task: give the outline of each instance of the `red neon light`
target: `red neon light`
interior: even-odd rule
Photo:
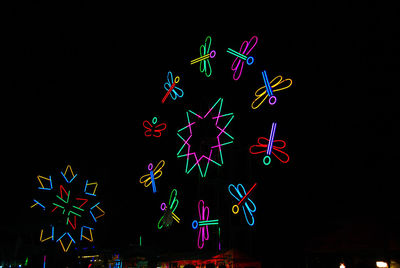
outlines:
[[[61,199],[64,199],[63,196],[62,192],[63,190],[68,197],[68,194],[65,189],[61,184],[60,186],[60,195]]]
[[[68,217],[68,221],[73,229],[75,230],[76,228],[76,217],[74,214],[74,226],[69,219]]]
[[[144,120],[146,121],[143,121],[143,127],[147,130],[145,130],[144,134],[146,137],[150,137],[152,136],[158,138],[161,136],[161,132],[165,130],[167,126],[166,123],[163,123],[156,125],[151,124],[148,120]]]
[[[280,149],[285,149],[286,145],[286,142],[282,140],[274,140],[273,143],[272,151],[271,152],[280,162],[285,163],[289,162],[289,155],[285,152]],[[264,137],[259,137],[257,141],[258,144],[250,146],[249,151],[252,154],[257,154],[266,153],[268,146],[269,139],[268,139]],[[279,157],[277,153],[280,153],[281,157]],[[282,156],[287,159],[283,160],[282,158]]]
[[[172,91],[175,86],[175,82],[174,81],[170,88],[167,92],[165,96],[164,96],[162,100],[162,104],[163,104],[169,95],[171,91]]]
[[[238,207],[241,203],[249,194],[255,187],[257,184],[256,182],[246,194],[240,201],[238,204]]]
[[[88,199],[80,198],[76,198],[76,200],[83,200],[84,201],[79,207],[79,208],[83,208],[81,207],[84,206],[88,201]]]

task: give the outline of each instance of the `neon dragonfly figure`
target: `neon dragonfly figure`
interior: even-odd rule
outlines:
[[[169,201],[168,206],[163,202],[160,207],[163,212],[164,210],[164,214],[160,219],[157,225],[158,229],[162,229],[164,227],[169,228],[173,221],[174,220],[178,223],[180,223],[180,218],[176,216],[175,211],[178,206],[179,202],[180,201],[176,198],[177,194],[177,190],[173,189],[171,192]]]
[[[247,64],[247,65],[251,65],[254,63],[254,59],[252,56],[248,56],[258,42],[258,38],[257,36],[253,36],[249,41],[244,41],[241,46],[239,52],[236,51],[230,48],[228,48],[226,52],[227,52],[231,54],[236,57],[235,58],[232,64],[231,69],[233,72],[233,78],[234,80],[238,80],[241,76],[245,60]]]
[[[164,88],[167,92],[164,96],[162,100],[162,103],[164,103],[169,95],[172,99],[172,100],[176,100],[177,96],[179,98],[183,97],[184,93],[182,89],[176,86],[176,84],[178,84],[180,80],[180,77],[178,76],[177,75],[174,79],[171,71],[168,71],[167,76],[167,82],[164,83]]]
[[[200,71],[201,73],[205,73],[206,77],[210,77],[212,73],[212,70],[209,58],[214,58],[216,54],[215,50],[210,51],[211,44],[212,40],[210,36],[207,36],[204,44],[200,46],[200,57],[193,60],[192,59],[190,65],[200,62]]]
[[[198,240],[197,244],[199,249],[202,249],[204,246],[204,241],[208,240],[209,239],[209,235],[208,226],[211,225],[216,225],[220,224],[218,219],[214,220],[209,220],[209,207],[205,206],[203,200],[200,200],[198,203],[199,221],[195,220],[192,223],[192,227],[194,230],[199,229],[198,236]]]
[[[143,183],[145,187],[152,185],[153,193],[155,193],[157,192],[155,182],[155,180],[161,177],[162,173],[162,168],[164,167],[165,163],[164,159],[163,161],[162,159],[156,166],[153,171],[153,165],[151,162],[148,166],[149,173],[146,174],[142,176],[139,180],[139,181],[142,185]]]
[[[290,78],[282,79],[284,78],[280,75],[277,76],[270,81],[269,82],[268,77],[265,70],[262,72],[262,76],[264,81],[264,86],[263,86],[256,90],[254,94],[256,98],[254,100],[251,105],[251,108],[254,110],[259,108],[267,98],[270,105],[274,105],[276,102],[276,96],[274,96],[274,93],[288,88],[292,85],[292,81]]]
[[[240,203],[233,205],[232,210],[233,213],[236,214],[240,211],[239,206],[241,205],[246,220],[249,226],[253,226],[254,224],[254,218],[253,214],[256,210],[256,207],[254,203],[248,196],[253,189],[254,189],[257,184],[256,182],[252,187],[247,193],[242,184],[238,184],[236,188],[233,184],[228,185],[228,189],[229,193]]]
[[[290,158],[288,154],[282,150],[286,147],[286,142],[282,140],[274,140],[276,128],[277,123],[273,121],[270,133],[269,140],[265,137],[259,137],[257,141],[258,144],[250,146],[249,151],[252,154],[258,154],[267,153],[263,160],[264,165],[268,166],[271,162],[271,152],[281,163],[288,163]]]
[[[144,135],[147,137],[154,137],[159,138],[164,130],[165,130],[167,126],[166,123],[161,123],[157,125],[157,121],[158,121],[157,117],[153,117],[152,122],[151,124],[148,120],[143,121],[143,126],[145,129]]]

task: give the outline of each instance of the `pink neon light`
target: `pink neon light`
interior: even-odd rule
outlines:
[[[246,55],[247,57],[257,43],[258,42],[258,38],[257,36],[253,36],[249,41],[244,41],[241,46],[239,52],[240,53]],[[231,67],[231,70],[234,71],[233,75],[233,79],[236,80],[238,80],[241,76],[244,63],[244,60],[240,59],[241,58],[236,57]],[[251,45],[249,49],[249,45],[253,42],[253,39],[255,39],[254,44]],[[238,74],[236,73],[239,72]]]
[[[148,120],[144,120],[146,121],[143,121],[143,127],[147,130],[145,130],[144,134],[146,137],[150,137],[152,136],[158,138],[161,136],[161,132],[165,130],[167,126],[166,123],[163,123],[156,125],[151,124]]]
[[[285,163],[289,162],[289,156],[286,152],[282,151],[286,146],[286,142],[282,140],[274,140],[273,143],[272,149],[272,153],[280,162]],[[250,146],[249,151],[252,154],[258,154],[265,153],[267,152],[269,139],[268,139],[264,137],[259,137],[257,141],[258,144]],[[282,156],[287,159],[284,160],[281,158]],[[281,157],[280,157],[279,157],[277,153],[280,153]],[[280,147],[278,144],[281,143]]]
[[[211,117],[211,119],[215,119],[215,124],[216,128],[220,131],[217,136],[217,145],[211,146],[210,151],[208,156],[204,154],[200,156],[198,156],[197,152],[191,152],[191,145],[188,143],[192,136],[192,126],[197,122],[188,122],[188,125],[182,129],[189,128],[189,135],[187,139],[183,139],[184,145],[188,146],[187,147],[187,153],[182,156],[186,156],[188,162],[192,155],[195,159],[195,165],[199,165],[200,161],[204,158],[207,162],[207,167],[210,162],[216,162],[212,158],[214,148],[218,150],[218,152],[222,150],[222,146],[227,144],[221,144],[220,139],[221,134],[223,133],[229,137],[229,135],[225,131],[229,124],[228,122],[222,129],[218,124],[221,117],[226,116],[224,113],[222,116],[219,108],[217,116]],[[204,119],[210,114],[213,109],[218,109],[222,104],[222,98],[220,98],[207,112],[203,117],[191,111],[196,117],[200,119]],[[217,104],[221,102],[219,107]],[[234,116],[229,114],[229,116]]]
[[[201,249],[204,247],[204,241],[208,240],[209,238],[208,224],[204,226],[199,226],[198,241],[198,248]],[[203,200],[200,200],[198,203],[199,220],[202,221],[207,221],[209,218],[209,207],[205,206]]]

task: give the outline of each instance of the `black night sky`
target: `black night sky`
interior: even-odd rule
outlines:
[[[197,201],[203,199],[210,208],[210,219],[220,219],[222,248],[236,247],[265,260],[265,249],[272,255],[287,252],[301,252],[308,240],[315,236],[334,231],[337,221],[348,225],[354,221],[379,222],[382,217],[391,218],[383,226],[399,238],[400,215],[392,213],[399,205],[397,194],[400,185],[394,167],[396,154],[393,67],[389,60],[394,52],[394,36],[389,27],[391,17],[370,7],[340,6],[322,6],[304,3],[286,7],[267,3],[248,4],[248,11],[238,10],[232,6],[200,11],[195,6],[178,8],[171,4],[160,4],[156,13],[150,5],[134,6],[71,4],[54,6],[32,1],[15,7],[11,10],[12,18],[8,23],[6,43],[7,72],[2,101],[2,131],[4,135],[2,150],[1,247],[14,246],[18,236],[34,238],[37,245],[42,218],[30,206],[34,197],[40,198],[35,176],[57,174],[70,164],[80,179],[91,178],[99,183],[97,194],[107,215],[95,226],[95,246],[99,248],[121,249],[137,243],[142,235],[143,244],[164,251],[196,251],[197,233],[190,226],[197,213]],[[187,109],[203,114],[221,97],[225,100],[221,111],[235,113],[229,128],[235,143],[223,147],[224,166],[211,165],[205,179],[200,178],[198,170],[185,174],[185,160],[175,157],[182,144],[175,132],[185,126]],[[248,154],[249,147],[261,136],[268,136],[273,121],[277,123],[276,138],[286,140],[290,162],[285,165],[276,160],[267,168],[262,163],[262,157]],[[263,83],[260,72],[265,69],[271,77],[282,75],[293,80],[292,87],[277,94],[279,102],[272,108],[265,102],[257,111],[250,108],[255,92]],[[255,182],[259,183],[251,196],[257,207],[254,227],[248,226],[241,212],[235,216],[231,213],[232,199],[227,190],[229,183],[242,183],[248,190]],[[240,81],[233,81],[230,67],[234,58],[225,52],[228,47],[236,48],[256,34],[260,40],[253,51],[255,62],[252,66],[245,66]],[[174,223],[169,230],[157,230],[161,202],[167,201],[172,188],[178,189],[180,224]],[[216,57],[212,62],[213,74],[208,79],[190,61],[198,56],[198,50],[207,35],[211,35]],[[166,160],[162,176],[157,182],[157,195],[137,181],[147,171],[147,163]],[[163,86],[168,70],[181,77],[180,85],[184,91],[183,98],[160,103],[165,93]],[[167,123],[167,129],[159,139],[145,138],[142,122],[154,118]],[[204,250],[216,251],[217,247],[216,232],[212,230]]]

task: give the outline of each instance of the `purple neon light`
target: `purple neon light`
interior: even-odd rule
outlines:
[[[274,121],[272,124],[269,140],[268,143],[268,147],[266,153],[267,151],[267,155],[270,155],[272,150],[274,138],[276,128],[276,124]]]

